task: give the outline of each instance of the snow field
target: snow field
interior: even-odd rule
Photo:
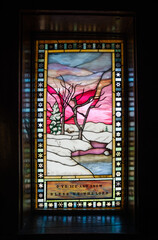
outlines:
[[[102,123],[93,123],[89,122],[91,123],[86,123],[83,133],[83,140],[78,140],[78,130],[76,126],[72,124],[65,124],[65,135],[59,135],[47,134],[47,174],[50,175],[92,175],[91,171],[90,171],[85,167],[81,165],[77,162],[71,157],[72,152],[81,151],[86,151],[93,148],[92,147],[89,141],[95,141],[101,143],[106,143],[108,149],[112,149],[112,125],[106,125]],[[108,153],[105,151],[105,156]]]

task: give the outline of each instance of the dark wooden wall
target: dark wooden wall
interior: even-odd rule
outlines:
[[[18,62],[19,34],[18,30],[19,20],[19,9],[34,9],[89,10],[114,10],[135,11],[137,18],[136,30],[137,36],[137,61],[138,83],[138,120],[139,124],[138,129],[139,133],[138,140],[138,153],[139,159],[138,166],[139,172],[138,179],[139,199],[140,203],[139,210],[139,223],[140,235],[144,235],[144,239],[158,239],[157,226],[158,203],[157,200],[158,170],[157,165],[158,157],[157,150],[158,122],[157,115],[158,111],[157,74],[158,70],[156,65],[157,61],[157,15],[156,11],[157,7],[156,3],[148,2],[138,2],[131,1],[124,4],[119,1],[110,3],[104,2],[87,2],[86,6],[81,2],[66,1],[62,8],[63,2],[57,3],[48,1],[27,1],[13,2],[4,1],[1,13],[1,47],[0,56],[1,58],[0,85],[0,166],[1,185],[0,186],[0,197],[1,203],[0,214],[1,218],[0,231],[4,239],[11,239],[16,238],[18,230],[18,180],[19,169],[18,162],[18,87]],[[139,234],[136,239],[140,239]]]

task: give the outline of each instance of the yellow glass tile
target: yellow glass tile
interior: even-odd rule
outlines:
[[[44,176],[45,181],[52,179],[61,179],[63,177],[59,176]]]
[[[113,176],[111,175],[95,175],[92,177],[97,178],[111,178]]]
[[[98,49],[81,49],[80,52],[98,52]]]
[[[71,50],[65,50],[65,52],[80,52],[82,50],[78,49],[75,49]]]
[[[52,53],[65,52],[65,50],[48,50],[48,53]]]
[[[98,49],[99,52],[109,52],[114,53],[114,50],[112,49]]]
[[[73,177],[73,175],[71,176],[62,176],[62,179],[72,179],[76,178],[75,174]]]

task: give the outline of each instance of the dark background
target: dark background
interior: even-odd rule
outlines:
[[[140,235],[131,239],[144,239],[158,239],[157,227],[158,219],[158,202],[157,198],[158,194],[158,170],[157,166],[158,156],[157,152],[158,150],[157,143],[158,123],[157,116],[158,112],[157,99],[158,94],[157,87],[158,89],[157,79],[158,67],[156,67],[158,42],[157,41],[157,5],[155,1],[147,1],[139,2],[129,1],[125,4],[118,1],[110,3],[106,1],[91,1],[86,2],[76,1],[61,1],[57,2],[53,1],[30,1],[25,1],[11,2],[5,1],[0,3],[1,11],[1,47],[0,56],[1,60],[0,81],[0,164],[0,174],[1,178],[0,185],[0,198],[1,202],[0,215],[1,216],[0,231],[4,239],[16,239],[18,228],[18,190],[18,176],[19,172],[18,157],[19,152],[18,145],[18,66],[18,60],[19,34],[18,30],[19,22],[19,9],[37,9],[70,10],[121,11],[135,11],[137,20],[136,27],[137,53],[138,93],[138,134],[138,185],[139,209],[138,219]],[[96,236],[105,239],[109,239],[105,236]],[[68,239],[67,235],[64,239]]]

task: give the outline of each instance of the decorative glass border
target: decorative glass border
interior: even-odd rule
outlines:
[[[34,153],[35,175],[35,209],[74,209],[121,209],[124,205],[124,128],[124,71],[123,48],[123,40],[48,40],[36,40],[35,65],[35,74],[34,97],[34,107],[35,111],[34,116],[34,128],[35,132],[34,137]],[[46,107],[47,103],[47,75],[48,53],[53,53],[62,52],[112,52],[112,76],[113,120],[113,147],[112,149],[113,165],[112,175],[103,176],[103,180],[112,180],[113,190],[112,188],[113,197],[110,199],[100,199],[66,200],[50,200],[46,199],[46,195],[47,181],[59,180],[63,181],[69,179],[65,179],[63,175],[60,179],[46,175],[46,135],[47,137],[46,128],[46,115],[47,111]],[[78,180],[75,177],[74,175],[74,180]]]

